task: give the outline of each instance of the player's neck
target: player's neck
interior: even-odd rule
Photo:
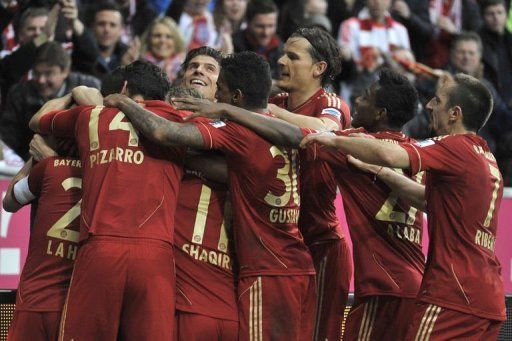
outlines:
[[[289,110],[292,110],[302,105],[303,104],[314,95],[317,91],[321,89],[321,87],[316,85],[317,86],[311,86],[300,89],[295,90],[289,93],[288,101],[288,105],[287,106]]]

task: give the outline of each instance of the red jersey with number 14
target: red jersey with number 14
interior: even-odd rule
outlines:
[[[413,144],[402,144],[409,156],[412,174],[425,170],[427,175],[426,180],[426,196],[430,243],[425,274],[418,297],[422,301],[450,309],[492,320],[506,320],[503,282],[501,276],[501,265],[495,253],[498,214],[503,192],[503,181],[494,157],[483,138],[473,134],[461,134],[439,137]]]
[[[81,239],[86,238],[88,234],[94,235],[113,236],[132,238],[148,238],[171,242],[173,238],[174,215],[179,187],[181,180],[185,148],[165,148],[156,145],[139,135],[122,112],[115,108],[108,108],[101,106],[84,106],[50,113],[42,117],[39,125],[42,132],[65,137],[76,137],[78,147],[83,167],[83,194],[81,224]],[[172,121],[181,121],[184,114],[162,101],[144,101],[145,108],[159,116]]]
[[[328,162],[336,177],[343,200],[345,212],[353,246],[353,250],[355,270],[354,274],[356,298],[374,295],[387,295],[400,297],[415,298],[422,280],[425,264],[421,243],[422,237],[423,213],[401,201],[398,197],[389,187],[379,180],[374,180],[374,175],[359,170],[349,164],[345,154],[326,148],[314,146],[307,148],[311,156]],[[385,131],[369,134],[376,138],[395,143],[414,141],[400,132]],[[363,128],[335,132],[339,135],[347,135],[354,132],[367,133]],[[424,173],[420,173],[414,180],[421,182]]]
[[[227,196],[227,190],[224,186],[205,181],[192,174],[186,174],[181,184],[175,220],[175,250],[174,254],[176,266],[176,284],[177,290],[176,309],[182,311],[209,316],[214,318],[238,321],[238,310],[236,299],[235,281],[233,275],[233,269],[232,236],[230,221],[226,221],[224,215]]]
[[[301,170],[301,196],[303,203],[300,214],[299,227],[308,245],[329,240],[341,239],[343,236],[336,212],[334,202],[337,194],[336,190],[337,186],[335,176],[330,168],[324,161],[310,160],[301,152],[300,164]],[[350,126],[350,110],[347,104],[338,96],[323,89],[319,89],[313,96],[297,108],[288,108],[288,94],[280,94],[270,100],[270,102],[298,114],[313,117],[330,119],[337,124],[339,131]]]
[[[28,177],[29,190],[37,199],[37,207],[31,230],[27,258],[21,276],[17,292],[16,309],[23,311],[49,312],[62,310],[67,293],[75,259],[78,251],[80,203],[82,182],[81,177],[81,162],[77,159],[70,158],[50,157],[34,165]]]

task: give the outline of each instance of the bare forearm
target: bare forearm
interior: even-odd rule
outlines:
[[[227,184],[228,180],[228,170],[227,165],[225,160],[222,156],[210,154],[191,155],[187,155],[185,164],[186,168],[202,173],[209,180],[224,184]]]
[[[396,193],[397,193],[402,200],[408,204],[420,210],[425,211],[426,207],[425,192],[425,186],[389,168],[383,168],[377,172],[377,177],[381,180]]]
[[[14,192],[14,187],[18,181],[29,175],[32,167],[32,158],[30,158],[15,176],[12,180],[8,187],[7,191],[2,203],[5,210],[9,212],[16,212],[23,206],[15,199]]]
[[[289,123],[300,127],[313,129],[321,131],[326,130],[328,131],[333,130],[337,130],[339,129],[336,125],[332,120],[328,120],[329,122],[320,118],[307,116],[289,112],[283,109],[276,113],[276,117],[281,119]]]
[[[168,146],[188,146],[194,148],[200,149],[204,148],[204,144],[202,136],[199,131],[194,125],[178,123],[167,120],[154,114],[132,100],[127,98],[121,101],[118,107],[130,120],[134,127],[149,139],[161,145]]]
[[[279,119],[259,114],[237,107],[226,105],[225,110],[225,116],[229,119],[247,127],[275,145],[288,147],[298,147],[303,136],[299,127]]]

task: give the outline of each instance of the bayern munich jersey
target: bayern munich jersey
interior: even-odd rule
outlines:
[[[72,158],[50,157],[34,165],[28,177],[28,188],[37,201],[37,207],[32,225],[26,262],[23,268],[17,293],[16,304],[16,310],[42,312],[57,312],[62,310],[67,294],[73,268],[73,263],[78,253],[80,207],[82,182],[81,175],[82,171],[80,160]]]
[[[324,161],[309,160],[301,155],[300,161],[301,173],[301,195],[303,204],[301,208],[299,226],[307,245],[329,240],[341,239],[343,236],[334,205],[337,183],[331,168]],[[348,105],[338,96],[323,89],[319,89],[315,94],[299,107],[295,108],[288,108],[288,94],[280,94],[270,100],[270,102],[298,114],[329,119],[335,122],[340,130],[349,127],[351,118]]]
[[[186,174],[182,180],[175,217],[175,228],[174,253],[176,268],[176,309],[182,311],[228,320],[238,321],[238,309],[236,298],[235,280],[233,274],[234,262],[230,213],[225,216],[225,211],[229,209],[227,187],[204,180],[192,174]]]
[[[362,171],[350,165],[345,154],[325,148],[313,146],[308,149],[309,157],[323,160],[329,164],[335,175],[343,200],[344,208],[353,246],[355,298],[377,295],[385,295],[410,298],[416,298],[422,280],[425,264],[424,256],[422,252],[422,235],[423,213],[403,202],[388,186],[378,179],[374,180],[374,175]],[[335,132],[339,135],[347,135],[355,132],[368,134],[380,139],[396,143],[414,141],[400,132],[387,131],[375,133],[369,133],[361,128]],[[412,178],[421,183],[423,178],[423,172]]]
[[[154,144],[138,134],[122,112],[115,108],[108,108],[101,106],[79,106],[71,109],[53,112],[41,117],[40,128],[42,132],[64,137],[75,137],[83,166],[83,193],[81,223],[81,239],[85,239],[89,235],[114,236],[130,238],[146,238],[160,240],[172,243],[173,237],[174,216],[179,186],[181,181],[185,148],[165,148]],[[184,115],[164,101],[149,100],[144,102],[145,108],[159,116],[172,121],[181,121]]]
[[[228,166],[230,191],[233,209],[234,239],[239,266],[240,277],[262,275],[302,275],[315,273],[311,256],[298,228],[300,202],[297,151],[273,145],[245,127],[232,122],[217,121],[197,125],[202,135],[206,149],[218,149],[224,153]]]
[[[503,192],[503,181],[495,159],[484,140],[478,136],[471,133],[437,137],[414,144],[401,144],[409,156],[412,174],[426,170],[426,194],[430,244],[425,273],[418,298],[422,301],[483,318],[502,321],[506,320],[503,282],[501,276],[501,265],[495,254],[495,248],[498,214]]]

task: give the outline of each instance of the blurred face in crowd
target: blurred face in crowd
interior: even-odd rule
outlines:
[[[434,97],[426,104],[426,109],[430,111],[430,123],[431,129],[437,136],[442,135],[446,135],[450,134],[450,111],[453,109],[448,106],[449,97],[449,93],[452,87],[455,86],[455,82],[451,79],[447,79],[439,86]]]
[[[210,2],[210,0],[187,0],[185,6],[187,13],[193,16],[194,15],[201,15],[205,12],[207,11],[208,6]]]
[[[151,32],[150,36],[149,45],[149,49],[152,55],[158,59],[165,59],[170,57],[174,54],[175,50],[175,41],[170,28],[163,24],[158,23],[154,26]]]
[[[309,52],[311,45],[308,40],[302,37],[291,37],[286,42],[284,46],[284,54],[278,61],[280,68],[280,77],[276,84],[280,88],[289,92],[300,89],[316,81],[320,84],[321,79],[315,76],[315,72],[317,72],[318,63],[314,61]]]
[[[184,74],[182,82],[184,87],[194,88],[202,94],[205,99],[214,100],[217,89],[217,80],[219,76],[220,66],[218,62],[212,57],[204,55],[199,55],[190,60]]]
[[[478,45],[475,41],[471,40],[464,41],[460,41],[453,47],[451,61],[456,70],[463,73],[474,76],[479,69],[481,60],[481,54],[479,50]]]
[[[325,0],[308,0],[305,5],[305,12],[311,14],[320,14],[325,15],[327,12],[327,1]]]
[[[267,46],[270,42],[276,33],[278,13],[268,13],[266,14],[258,14],[254,16],[250,23],[248,23],[248,30],[256,40],[259,46]]]
[[[368,88],[363,92],[363,94],[356,98],[355,102],[354,111],[352,117],[352,127],[357,128],[363,127],[368,130],[372,131],[371,127],[373,127],[376,123],[376,116],[380,109],[376,107],[376,92],[378,85],[374,83]]]
[[[42,33],[48,17],[46,16],[27,17],[27,18],[23,25],[20,29],[18,35],[18,41],[21,46],[26,43],[33,38],[37,37]]]
[[[366,0],[366,6],[368,9],[372,18],[377,20],[381,20],[384,18],[385,14],[390,8],[391,4],[391,0]]]
[[[55,97],[62,86],[69,73],[68,69],[63,70],[60,66],[55,65],[51,65],[47,63],[40,63],[33,66],[33,81],[36,85],[38,92],[42,97],[46,98],[50,98]]]
[[[245,14],[246,9],[247,5],[247,0],[224,0],[223,3],[223,11],[226,17],[231,21],[238,22],[242,20]]]
[[[485,25],[488,28],[492,31],[501,34],[504,32],[506,25],[507,17],[506,10],[503,4],[498,4],[493,6],[488,6],[483,13],[483,17]]]
[[[122,17],[120,12],[111,10],[104,10],[96,13],[95,18],[93,25],[93,31],[98,43],[99,47],[111,47],[115,45],[119,41],[123,31]]]

